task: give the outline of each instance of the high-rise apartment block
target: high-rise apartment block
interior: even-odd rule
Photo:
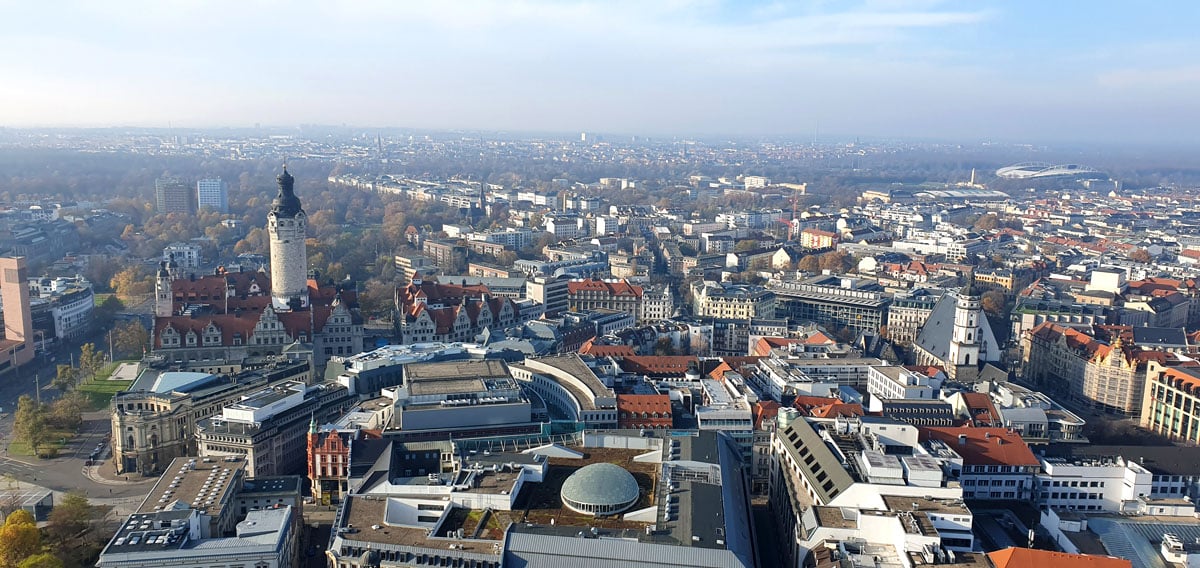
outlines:
[[[228,213],[228,191],[227,184],[220,178],[212,178],[208,179],[202,179],[197,182],[197,191],[196,189],[198,207],[202,208],[206,207],[218,212],[224,213]]]
[[[156,211],[160,213],[179,213],[188,214],[193,211],[193,203],[192,192],[189,186],[180,179],[172,177],[164,177],[156,180],[155,185]]]

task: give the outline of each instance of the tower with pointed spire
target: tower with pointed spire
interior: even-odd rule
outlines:
[[[279,192],[268,215],[268,231],[270,243],[271,287],[273,307],[277,310],[288,310],[308,307],[306,236],[307,217],[294,190],[294,178],[289,174],[285,165],[282,172],[277,178]]]

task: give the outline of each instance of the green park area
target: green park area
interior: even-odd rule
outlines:
[[[79,366],[61,365],[50,387],[61,391],[57,398],[22,396],[15,407],[13,435],[7,449],[8,455],[47,458],[57,457],[62,448],[77,434],[83,423],[83,413],[107,409],[114,395],[129,388],[133,380],[112,380],[111,375],[124,363],[137,363],[133,361],[105,362],[101,353],[88,343],[81,352]]]

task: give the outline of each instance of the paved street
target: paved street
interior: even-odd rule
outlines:
[[[48,386],[55,375],[57,364],[67,364],[78,357],[79,344],[91,342],[106,350],[106,331],[102,330],[69,345],[60,345],[50,353],[41,356],[33,363],[0,377],[0,475],[7,479],[9,486],[19,485],[25,487],[33,485],[61,493],[76,490],[83,491],[94,503],[112,505],[122,509],[129,509],[139,503],[154,480],[137,477],[127,480],[116,479],[111,463],[88,467],[87,460],[99,443],[106,442],[111,426],[108,410],[86,413],[78,435],[69,441],[56,458],[47,459],[10,455],[7,448],[12,438],[14,413],[18,399],[23,395],[35,396],[35,384],[41,387],[41,401],[48,402],[58,397],[59,391]],[[141,302],[122,315],[137,315],[147,310],[147,302]],[[106,443],[103,454],[106,458],[110,449]]]

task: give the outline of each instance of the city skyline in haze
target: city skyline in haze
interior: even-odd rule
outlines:
[[[8,56],[0,62],[0,126],[165,126],[204,127],[311,123],[446,129],[619,132],[654,136],[712,134],[814,138],[831,136],[1059,142],[1193,143],[1200,113],[1193,101],[1200,88],[1200,68],[1191,57],[1200,47],[1192,29],[1200,7],[1186,2],[1149,3],[1132,10],[1122,4],[1092,3],[891,1],[788,3],[710,1],[600,2],[522,0],[508,3],[272,2],[133,2],[56,4],[5,2],[0,45]]]

